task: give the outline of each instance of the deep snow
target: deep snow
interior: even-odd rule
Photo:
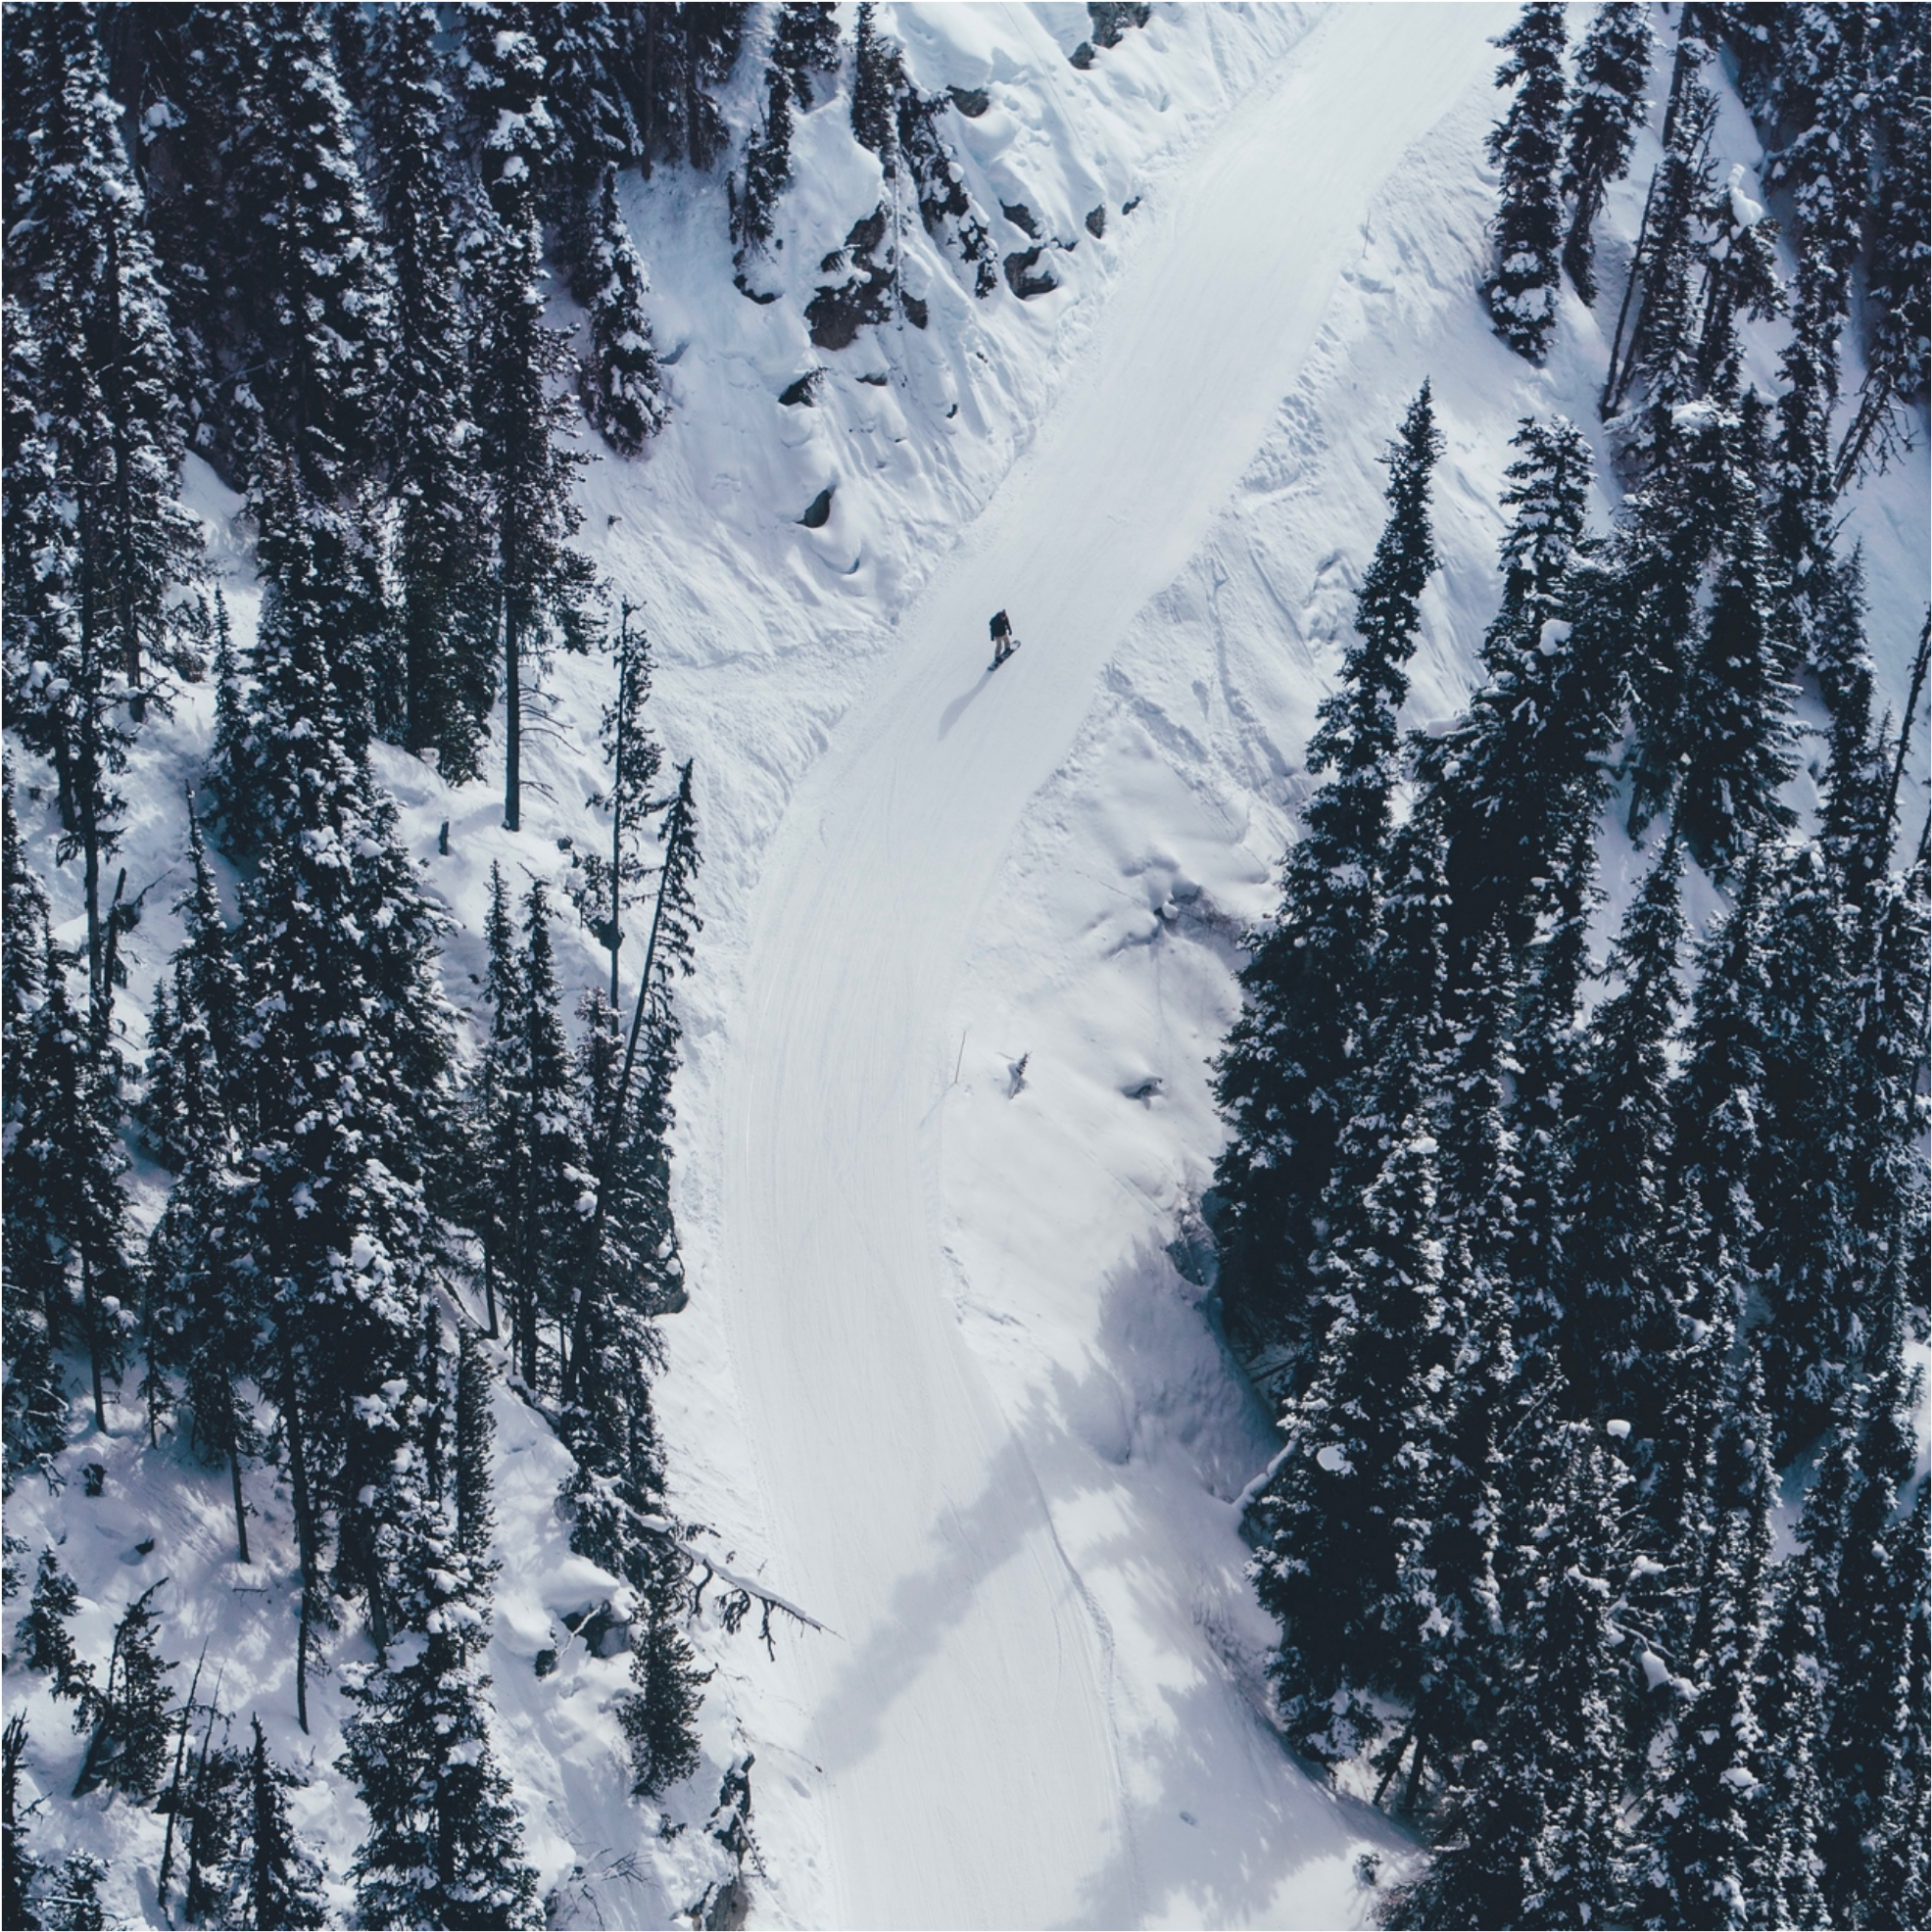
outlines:
[[[1562,408],[1591,432],[1605,346],[1592,315],[1569,298],[1550,369],[1531,371],[1493,341],[1475,298],[1493,191],[1481,154],[1502,6],[1167,7],[1083,73],[1065,56],[1089,29],[1082,6],[885,8],[921,84],[987,87],[990,111],[951,127],[1002,251],[1024,245],[998,205],[1025,203],[1049,236],[1059,292],[976,305],[912,223],[911,261],[935,323],[871,331],[840,356],[813,351],[799,318],[817,262],[878,196],[876,164],[848,141],[843,94],[800,120],[800,172],[756,307],[732,292],[719,181],[628,184],[678,414],[643,463],[603,460],[585,480],[586,540],[616,587],[646,601],[660,652],[657,720],[673,757],[696,756],[706,866],[700,977],[689,985],[677,1186],[694,1301],[671,1323],[661,1399],[680,1512],[838,1634],[780,1633],[777,1659],[707,1624],[706,1770],[661,1809],[632,1804],[609,1702],[624,1668],[566,1643],[556,1675],[533,1674],[564,1613],[608,1593],[551,1508],[563,1459],[540,1418],[501,1400],[496,1672],[501,1741],[559,1924],[664,1923],[719,1871],[702,1828],[723,1763],[755,1752],[757,1923],[1350,1923],[1370,1909],[1355,1856],[1402,1840],[1368,1809],[1321,1790],[1283,1756],[1263,1718],[1267,1627],[1244,1585],[1232,1500],[1273,1450],[1268,1421],[1217,1342],[1188,1235],[1219,1139],[1205,1068],[1232,1012],[1239,929],[1269,909],[1316,702],[1330,684],[1381,511],[1377,457],[1425,373],[1449,440],[1435,495],[1444,569],[1427,593],[1411,723],[1455,711],[1495,599],[1496,496],[1516,416]],[[76,1439],[61,1500],[18,1493],[8,1526],[34,1547],[67,1524],[84,1653],[103,1659],[120,1606],[165,1572],[163,1646],[189,1671],[204,1637],[237,1717],[259,1707],[278,1752],[317,1774],[298,1812],[340,1879],[361,1828],[329,1773],[341,1705],[325,1683],[313,1740],[293,1727],[287,1505],[254,1469],[259,1561],[244,1573],[226,1544],[224,1480],[140,1431],[130,1386],[110,1440]],[[474,1003],[487,871],[559,879],[559,838],[597,838],[595,734],[608,663],[555,664],[520,837],[505,834],[491,783],[456,790],[398,752],[378,756],[429,883],[457,918],[445,975],[459,1007]],[[131,889],[155,879],[123,1013],[136,1046],[180,875],[179,784],[206,750],[212,696],[198,689],[144,742],[126,853]],[[1882,689],[1897,702],[1925,593],[1927,496],[1922,453],[1860,497]],[[119,1804],[53,1802],[37,1849],[87,1841],[113,1859],[116,1909],[149,1919],[162,1821]],[[254,608],[234,500],[197,466],[193,483],[244,631]],[[33,1690],[33,1789],[65,1794],[80,1744]],[[985,618],[1004,604],[1026,648],[989,679]],[[1654,150],[1645,150],[1606,217],[1627,246]],[[49,803],[26,801],[36,856],[53,876]],[[1723,141],[1749,163],[1757,144],[1728,97]],[[824,364],[815,406],[781,407],[786,385]],[[581,934],[567,959],[592,983],[604,958]],[[795,519],[830,484],[834,514],[818,531]],[[1758,334],[1752,374],[1771,375],[1779,332]],[[58,874],[56,918],[77,919],[75,881]],[[108,1467],[103,1499],[80,1497],[80,1467]],[[1611,885],[1636,858],[1611,839]]]

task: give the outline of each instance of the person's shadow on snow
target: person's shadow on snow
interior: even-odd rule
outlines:
[[[975,684],[949,703],[942,715],[938,736],[942,742],[965,710],[990,681],[994,671],[990,666],[984,670]]]

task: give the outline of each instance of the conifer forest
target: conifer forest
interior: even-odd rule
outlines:
[[[1912,0],[1105,4],[9,0],[4,46],[4,1923],[7,1927],[1225,1926],[1808,1928],[1932,1926],[1932,1241],[1927,1144],[1932,933],[1929,8]]]

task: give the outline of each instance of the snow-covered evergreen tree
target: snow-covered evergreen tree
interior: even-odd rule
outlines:
[[[778,8],[770,51],[771,64],[785,72],[792,97],[807,112],[814,105],[815,77],[836,74],[841,63],[841,40],[837,7],[828,0],[785,0]]]
[[[1667,843],[1637,892],[1613,953],[1611,967],[1621,983],[1594,1013],[1569,1107],[1568,1194],[1563,1234],[1566,1272],[1564,1368],[1581,1413],[1631,1421],[1643,1435],[1656,1421],[1664,1391],[1657,1385],[1664,1358],[1676,1338],[1677,1307],[1663,1237],[1663,1197],[1670,1150],[1667,1053],[1681,998],[1676,973],[1684,924],[1680,907],[1681,853],[1674,840]]]
[[[481,327],[474,363],[485,473],[495,531],[504,656],[502,678],[506,703],[505,824],[512,831],[520,825],[523,681],[557,635],[570,649],[584,648],[590,566],[567,546],[582,517],[571,496],[571,479],[584,459],[560,446],[572,412],[551,384],[571,365],[566,338],[545,322],[544,252],[536,198],[555,132],[543,96],[542,57],[528,32],[510,26],[487,35],[494,59],[483,100],[492,118],[483,152],[483,172],[491,208],[478,269]]]
[[[1566,86],[1564,70],[1565,9],[1551,0],[1529,0],[1520,20],[1494,43],[1507,51],[1495,84],[1516,89],[1511,105],[1489,137],[1489,159],[1501,171],[1500,199],[1495,224],[1496,271],[1483,290],[1498,332],[1513,349],[1534,362],[1543,360],[1555,322],[1563,245],[1561,178]]]
[[[1399,1571],[1428,1522],[1439,1399],[1449,1375],[1443,1246],[1437,1228],[1436,1145],[1413,1116],[1396,1135],[1394,1147],[1354,1216],[1360,1234],[1331,1248],[1323,1267],[1329,1320],[1307,1390],[1289,1403],[1281,1421],[1286,1445],[1277,1473],[1249,1511],[1256,1584],[1263,1603],[1282,1621],[1282,1644],[1272,1666],[1288,1733],[1299,1749],[1324,1761],[1343,1760],[1379,1731],[1367,1697],[1380,1688],[1414,1696],[1399,1649]]]
[[[610,856],[587,855],[580,866],[581,884],[573,883],[572,895],[586,924],[610,955],[609,1007],[617,1011],[624,917],[637,898],[647,871],[639,845],[650,818],[664,802],[653,797],[663,756],[646,722],[652,669],[651,641],[639,611],[626,600],[620,606],[618,634],[613,647],[617,689],[603,714],[600,745],[609,776],[608,789],[590,799],[593,806],[611,815]]]
[[[1611,0],[1597,11],[1578,51],[1575,77],[1565,116],[1562,192],[1574,200],[1563,250],[1564,266],[1586,304],[1596,299],[1593,227],[1608,188],[1627,173],[1632,147],[1649,112],[1645,93],[1653,48],[1653,34],[1646,8],[1632,0]]]
[[[586,414],[613,451],[635,457],[669,417],[669,404],[653,346],[644,300],[648,286],[645,269],[617,202],[615,169],[606,171],[596,196],[596,211],[581,274],[590,320],[590,348],[578,378]]]
[[[449,1487],[454,1399],[439,1323],[431,1316],[412,1372],[411,1415],[394,1479],[396,1511],[385,1536],[396,1569],[398,1620],[414,1636],[397,1646],[349,1693],[356,1710],[344,1727],[343,1771],[356,1780],[370,1825],[353,1865],[359,1917],[372,1927],[521,1928],[545,1923],[509,1783],[491,1737],[490,1679],[482,1667],[490,1632],[491,1559],[464,1546]]]
[[[176,1666],[160,1656],[156,1646],[160,1618],[150,1602],[162,1585],[157,1582],[132,1601],[117,1623],[107,1675],[95,1706],[94,1729],[75,1790],[77,1795],[102,1787],[135,1798],[153,1799],[166,1771],[169,1740],[175,1721],[165,1676]]]
[[[497,690],[496,608],[491,570],[491,523],[474,436],[461,256],[461,231],[471,214],[453,152],[451,88],[436,47],[437,18],[430,6],[408,5],[382,11],[374,20],[368,110],[377,164],[375,185],[394,270],[394,350],[388,368],[382,434],[390,496],[398,507],[393,552],[403,674],[402,743],[414,751],[435,750],[441,772],[456,783],[477,775],[483,727]]]
[[[1355,641],[1345,650],[1342,686],[1323,701],[1308,759],[1310,772],[1331,774],[1308,804],[1305,832],[1284,860],[1281,904],[1274,925],[1257,936],[1242,976],[1243,1005],[1217,1069],[1217,1098],[1233,1135],[1217,1168],[1217,1186],[1228,1205],[1221,1228],[1224,1290],[1236,1332],[1250,1348],[1302,1332],[1320,1210],[1345,1111],[1344,1090],[1366,1039],[1369,1012],[1369,964],[1399,749],[1397,716],[1408,688],[1406,665],[1416,644],[1421,594],[1437,561],[1428,515],[1429,477],[1441,446],[1425,382],[1389,453],[1389,514],[1357,601]]]

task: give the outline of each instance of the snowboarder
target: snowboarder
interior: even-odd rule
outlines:
[[[996,670],[1018,649],[1019,641],[1015,637],[1006,611],[1002,609],[995,613],[990,621],[990,634],[994,647],[994,654],[990,668]]]

